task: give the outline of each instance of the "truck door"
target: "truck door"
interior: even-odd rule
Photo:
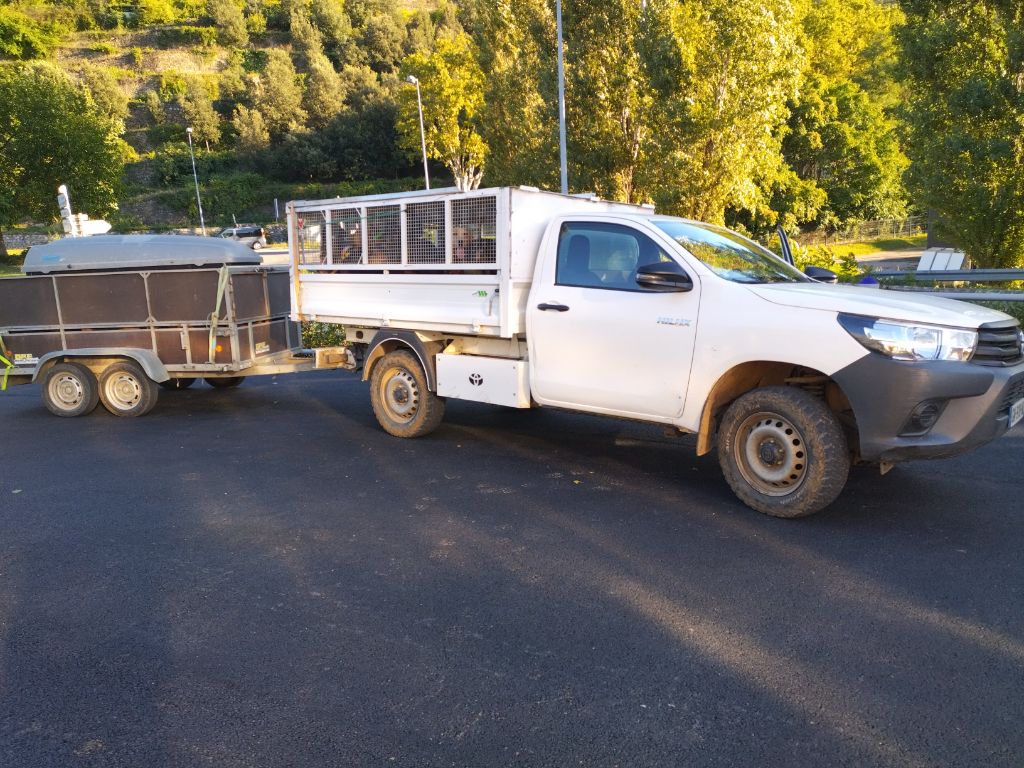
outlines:
[[[540,404],[669,421],[682,413],[693,353],[701,286],[692,271],[688,272],[694,286],[687,292],[665,292],[641,286],[637,281],[637,269],[654,263],[684,273],[686,269],[649,235],[630,225],[588,221],[569,221],[561,224],[555,255],[542,253],[527,312],[532,397]]]

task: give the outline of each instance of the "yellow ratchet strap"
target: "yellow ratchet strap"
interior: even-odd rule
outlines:
[[[220,270],[218,282],[216,307],[210,318],[209,347],[209,361],[212,365],[215,361],[216,347],[216,333],[218,325],[218,319],[229,278],[228,267],[225,263]]]
[[[9,374],[10,370],[14,368],[14,364],[7,357],[10,353],[3,342],[2,337],[0,337],[0,362],[3,366],[3,372],[2,379],[0,379],[0,391],[5,391],[7,387]]]

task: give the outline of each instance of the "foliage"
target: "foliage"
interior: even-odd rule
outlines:
[[[249,34],[241,7],[233,0],[208,0],[207,10],[217,29],[218,38],[222,45],[229,47],[243,47],[249,44]]]
[[[345,344],[344,327],[330,323],[311,321],[302,324],[302,344],[304,348],[317,348],[341,346]]]
[[[156,31],[156,44],[162,48],[169,48],[183,46],[199,46],[207,48],[213,47],[218,42],[218,31],[215,27],[192,26],[164,27]]]
[[[327,57],[321,51],[309,54],[308,65],[309,72],[305,82],[304,103],[311,127],[322,128],[343,109],[345,98],[344,83]]]
[[[287,133],[299,130],[305,125],[306,114],[302,107],[302,92],[297,74],[290,58],[286,52],[274,48],[268,54],[267,64],[256,83],[253,95],[253,105],[262,115],[271,136],[277,138]]]
[[[61,37],[60,31],[55,25],[40,22],[14,7],[4,5],[0,7],[0,59],[27,60],[45,58],[59,41]]]
[[[215,111],[208,91],[200,81],[193,81],[189,86],[185,95],[182,99],[181,103],[187,127],[192,128],[194,141],[203,143],[208,151],[211,145],[217,145],[221,138],[220,117]]]
[[[809,266],[823,267],[832,271],[838,276],[840,282],[847,283],[855,283],[862,279],[867,272],[859,265],[853,253],[841,250],[843,246],[834,247],[818,246],[807,248],[791,243],[795,265],[802,271]]]
[[[176,21],[177,13],[173,3],[169,0],[135,0],[136,12],[133,18],[133,25],[140,27],[162,24],[170,24]]]
[[[903,0],[908,22],[900,35],[908,94],[906,109],[909,154],[913,163],[906,178],[922,205],[935,213],[938,231],[964,248],[974,263],[981,267],[1008,267],[1024,265],[1024,33],[1024,4],[1009,0]]]
[[[482,106],[483,74],[475,57],[471,38],[465,32],[450,32],[439,38],[432,54],[415,53],[405,60],[402,71],[419,79],[422,92],[424,127],[427,154],[444,162],[455,178],[456,185],[461,189],[476,189],[480,184],[487,147],[475,126],[475,119]],[[419,115],[415,88],[405,88],[401,95],[398,127],[402,144],[413,153],[420,151]]]
[[[55,189],[62,183],[67,184],[78,209],[100,217],[115,208],[119,196],[124,161],[131,151],[118,136],[115,124],[99,111],[87,94],[58,69],[45,65],[1,65],[0,70],[0,228],[27,217],[45,221],[53,218]]]
[[[234,110],[231,121],[237,140],[238,147],[244,151],[253,152],[262,150],[268,147],[270,143],[270,133],[262,114],[258,109],[250,109],[243,105],[237,105]]]
[[[91,65],[82,69],[81,76],[83,81],[91,95],[93,100],[102,113],[116,123],[122,123],[129,115],[128,99],[117,78],[109,68]]]
[[[557,84],[555,77],[555,20],[553,10],[545,0],[474,0],[466,4],[467,26],[472,32],[477,48],[481,69],[486,72],[479,130],[488,148],[488,177],[492,184],[528,184],[555,189],[559,187]]]

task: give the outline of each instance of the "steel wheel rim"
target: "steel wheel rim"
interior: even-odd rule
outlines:
[[[48,388],[51,402],[62,410],[73,410],[85,400],[85,389],[80,379],[69,373],[63,373],[51,379]]]
[[[396,368],[387,372],[382,383],[382,399],[389,413],[396,420],[402,422],[409,422],[414,419],[418,410],[420,395],[415,378],[408,370]]]
[[[779,414],[768,412],[760,412],[750,416],[743,421],[738,430],[734,451],[736,462],[746,482],[759,492],[771,496],[785,496],[793,493],[802,485],[807,473],[807,454],[806,443],[801,432],[787,419]]]
[[[110,376],[105,383],[105,389],[108,401],[116,408],[120,410],[129,410],[138,405],[142,397],[142,388],[136,377],[130,374],[121,372]]]

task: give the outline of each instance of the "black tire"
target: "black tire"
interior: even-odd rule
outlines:
[[[731,403],[725,414],[718,432],[719,461],[727,481],[738,498],[751,508],[774,517],[795,518],[810,515],[823,509],[836,499],[846,483],[851,462],[846,438],[838,419],[821,399],[795,387],[775,386],[752,390]]]
[[[244,381],[245,377],[243,376],[239,376],[235,377],[210,377],[203,380],[212,387],[220,389],[237,387]]]
[[[196,379],[194,378],[172,378],[158,384],[159,386],[167,390],[181,390],[189,388],[195,383]]]
[[[94,411],[99,401],[98,386],[95,375],[86,367],[79,363],[56,363],[45,373],[42,383],[42,400],[47,409],[54,415],[64,417],[75,417],[84,415]]]
[[[143,416],[152,410],[156,405],[159,395],[158,385],[146,375],[140,366],[132,361],[124,360],[108,366],[99,376],[99,393],[100,399],[106,409],[115,416],[131,418]]]
[[[370,379],[370,400],[375,415],[383,430],[395,436],[405,438],[414,438],[426,435],[435,430],[442,420],[444,413],[444,401],[428,389],[427,377],[418,359],[409,351],[395,351],[385,355],[374,366]]]

